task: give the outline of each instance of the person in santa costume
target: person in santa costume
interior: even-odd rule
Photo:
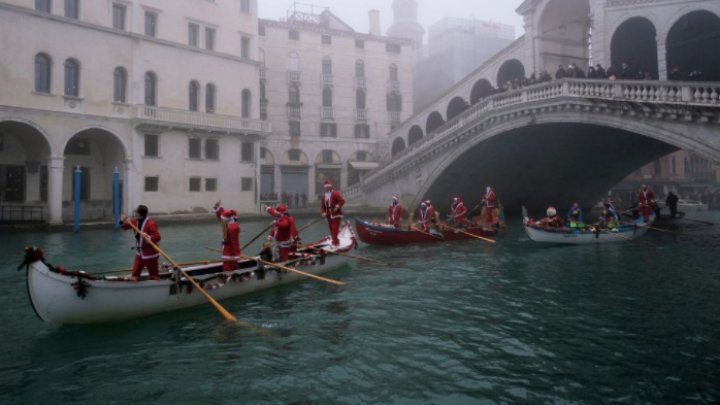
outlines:
[[[450,207],[450,218],[452,221],[452,225],[457,228],[461,228],[467,224],[466,216],[468,211],[460,197],[454,197],[452,203]]]
[[[398,197],[394,196],[390,205],[388,205],[386,220],[390,224],[396,228],[400,228],[402,219],[403,211],[403,206],[399,202]]]
[[[421,230],[428,232],[431,230],[431,226],[435,223],[436,216],[435,211],[431,204],[429,200],[421,202],[420,207],[418,213],[418,225]]]
[[[332,245],[335,246],[339,245],[339,241],[338,236],[340,224],[343,217],[342,208],[345,202],[345,201],[339,191],[333,189],[331,182],[325,179],[324,186],[325,191],[322,197],[321,204],[321,215],[327,218],[328,223],[332,239]]]
[[[481,217],[484,222],[489,225],[493,225],[497,223],[497,219],[496,210],[497,210],[496,195],[493,189],[488,185],[484,194],[481,201],[482,208],[481,211]]]
[[[131,275],[129,278],[133,280],[138,280],[141,275],[142,269],[147,268],[150,280],[159,280],[159,268],[158,263],[160,254],[148,241],[158,244],[161,238],[157,225],[148,215],[148,207],[144,205],[139,205],[134,212],[133,218],[130,218],[124,213],[120,215],[120,225],[123,230],[133,229],[130,224],[133,224],[141,233],[135,232],[135,248],[136,252]]]
[[[224,271],[232,271],[238,269],[238,261],[241,255],[239,242],[240,234],[240,226],[237,219],[237,213],[233,210],[225,210],[218,201],[213,208],[216,215],[220,222],[222,234],[222,245],[221,256]]]
[[[530,225],[540,228],[551,229],[559,229],[563,227],[563,221],[560,215],[557,214],[557,209],[553,206],[549,206],[546,211],[547,216],[535,222],[531,222]]]
[[[289,260],[289,255],[295,244],[299,239],[294,217],[287,212],[287,206],[281,203],[275,207],[266,207],[266,212],[275,218],[275,219],[268,238],[274,239],[277,249],[277,260],[281,262]]]
[[[642,186],[637,195],[637,204],[639,209],[641,210],[644,222],[648,222],[649,220],[650,213],[653,209],[655,202],[655,196],[653,191],[649,189],[647,185],[642,185]]]

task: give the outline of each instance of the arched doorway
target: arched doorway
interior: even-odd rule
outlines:
[[[701,10],[689,13],[680,18],[673,26],[668,35],[666,45],[668,72],[672,72],[674,67],[678,67],[684,80],[720,81],[720,52],[716,52],[720,41],[720,17],[708,11]]]
[[[408,145],[411,146],[416,143],[420,141],[423,137],[424,135],[422,130],[420,126],[416,125],[413,125],[409,131],[408,136]]]
[[[69,139],[64,148],[65,163],[63,178],[63,218],[72,220],[75,182],[75,168],[80,167],[81,171],[80,190],[81,220],[106,220],[112,218],[113,212],[113,173],[116,168],[122,171],[125,163],[126,151],[125,147],[118,137],[105,129],[93,128],[78,132]],[[122,204],[122,186],[120,200]]]
[[[406,146],[405,147],[405,142],[402,137],[397,137],[393,142],[391,149],[391,156],[393,157],[395,156],[404,150],[405,150]]]
[[[577,64],[580,69],[585,69],[589,53],[590,7],[589,0],[551,0],[546,5],[540,16],[535,36],[538,42],[537,52],[538,62],[536,68],[538,72],[544,70],[552,74],[556,71],[559,65]]]
[[[26,123],[15,121],[1,121],[0,126],[0,204],[3,208],[0,212],[0,222],[19,221],[42,221],[49,220],[48,204],[49,198],[49,173],[48,169],[51,152],[50,144],[43,133],[36,128]]]
[[[310,177],[309,172],[310,164],[307,155],[300,149],[294,148],[288,150],[285,154],[281,163],[281,194],[279,197],[280,201],[286,204],[290,204],[290,200],[297,193],[302,198],[303,194],[309,196]]]
[[[525,77],[525,69],[523,65],[519,60],[515,59],[511,59],[503,63],[498,71],[497,78],[497,82],[498,88],[501,88],[509,83],[511,84],[517,79],[522,82]]]
[[[442,126],[445,122],[442,116],[439,112],[435,111],[428,116],[426,123],[426,134],[430,134],[438,128]]]
[[[634,17],[622,23],[614,33],[611,42],[611,65],[617,69],[626,62],[632,71],[638,73],[648,73],[652,79],[658,79],[658,64],[657,53],[656,30],[652,22],[645,18],[641,17]]]
[[[490,82],[486,79],[479,79],[473,86],[471,92],[470,101],[472,105],[485,98],[494,94],[495,90]]]
[[[449,121],[456,117],[464,111],[469,107],[468,103],[461,97],[458,96],[453,98],[449,103],[447,109],[447,120]]]

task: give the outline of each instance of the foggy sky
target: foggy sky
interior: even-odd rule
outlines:
[[[474,18],[480,20],[485,20],[514,25],[516,38],[523,33],[523,25],[522,18],[515,13],[515,9],[521,4],[523,0],[418,0],[419,5],[418,16],[420,24],[424,26],[426,30],[424,41],[427,41],[427,27],[444,17]],[[368,33],[368,9],[380,9],[382,30],[383,34],[392,22],[392,0],[302,0],[297,3],[311,4],[323,7],[329,7],[332,12],[358,32]],[[287,10],[291,8],[295,0],[258,0],[259,14],[261,18],[276,20],[286,17]]]

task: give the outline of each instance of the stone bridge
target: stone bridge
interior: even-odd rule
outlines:
[[[421,199],[430,199],[444,211],[453,195],[461,195],[471,207],[479,201],[486,185],[493,185],[508,210],[518,210],[521,204],[534,208],[577,201],[586,206],[591,205],[629,173],[654,160],[678,149],[688,150],[716,162],[720,162],[720,83],[703,82],[618,81],[579,79],[566,79],[542,83],[484,98],[393,156],[392,160],[370,174],[358,184],[343,191],[350,205],[378,207],[386,205],[392,195],[401,195],[405,203],[414,208]]]

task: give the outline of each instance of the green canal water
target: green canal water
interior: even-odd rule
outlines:
[[[41,245],[49,262],[92,272],[130,266],[132,235],[107,229],[84,229],[79,233],[17,233],[0,235],[0,404],[243,404],[247,403],[344,404],[385,403],[409,404],[542,403],[601,403],[662,404],[718,403],[720,394],[720,225],[679,227],[682,234],[650,232],[640,240],[600,246],[548,246],[528,241],[517,219],[511,219],[508,229],[493,246],[477,241],[393,247],[360,246],[356,253],[383,260],[389,267],[359,261],[326,275],[346,281],[343,287],[307,280],[222,302],[238,318],[272,330],[268,337],[226,323],[210,305],[122,323],[97,326],[51,326],[37,319],[27,299],[24,273],[16,271],[25,244]],[[214,222],[177,225],[164,224],[159,220],[163,249],[177,261],[215,257],[205,246],[218,246],[219,230]],[[267,222],[243,222],[243,241],[264,227]],[[324,225],[316,225],[302,236],[307,242],[325,233]],[[718,212],[694,217],[720,222]]]

